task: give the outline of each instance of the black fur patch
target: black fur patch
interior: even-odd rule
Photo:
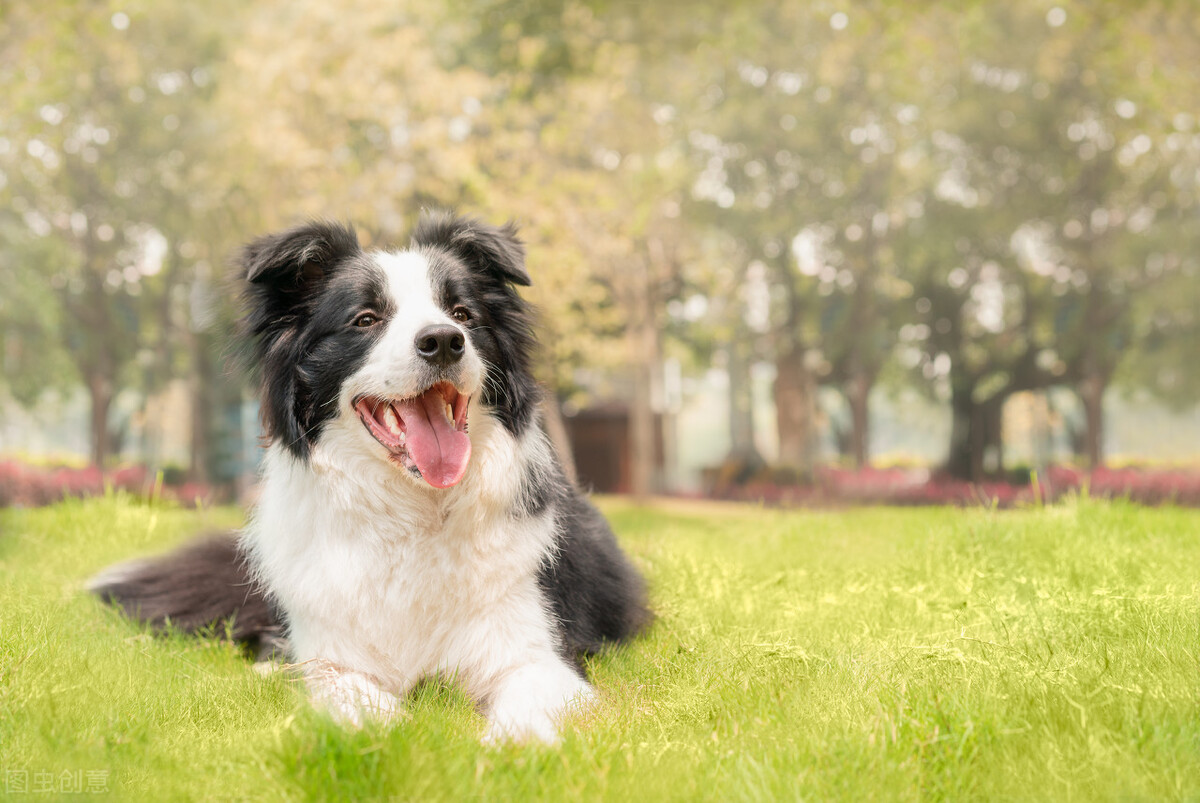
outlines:
[[[632,637],[646,628],[654,618],[647,606],[644,583],[640,575],[621,551],[607,522],[599,511],[574,488],[567,486],[568,491],[556,507],[557,547],[539,572],[539,584],[560,624],[564,651],[569,657],[597,653],[606,642],[619,642]]]
[[[556,463],[553,474],[542,471],[527,471],[521,482],[518,493],[517,509],[515,513],[527,517],[541,516],[549,507],[564,496],[565,490],[562,483],[566,480]]]
[[[461,304],[471,313],[471,320],[463,325],[487,367],[481,399],[511,433],[520,435],[533,417],[540,397],[530,366],[534,344],[531,309],[515,290],[514,285],[528,286],[531,282],[524,265],[524,248],[512,223],[498,228],[475,220],[442,213],[428,213],[423,215],[413,236],[413,247],[423,250],[430,262],[432,282],[440,305],[448,311]]]
[[[251,344],[251,363],[258,376],[263,424],[268,437],[279,441],[297,457],[307,457],[325,422],[339,413],[335,404],[344,381],[360,368],[383,329],[379,327],[353,327],[356,315],[368,309],[386,317],[390,304],[382,272],[363,255],[353,229],[338,224],[316,222],[254,241],[244,251],[242,264],[247,282],[244,333]]]
[[[280,633],[280,618],[257,584],[252,580],[235,538],[229,535],[211,537],[192,543],[177,551],[132,567],[113,580],[92,588],[94,593],[123,609],[126,613],[159,629],[170,627],[186,632],[194,632],[212,626],[228,625],[233,639],[248,641],[268,639]]]

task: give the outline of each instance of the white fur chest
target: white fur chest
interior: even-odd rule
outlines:
[[[307,465],[275,447],[267,455],[262,498],[244,539],[258,575],[287,616],[292,651],[298,661],[317,659],[376,677],[388,691],[401,694],[422,678],[438,672],[485,673],[497,650],[517,632],[519,642],[552,648],[551,623],[537,585],[537,573],[554,540],[552,515],[522,516],[515,506],[528,456],[543,459],[546,445],[540,434],[517,441],[481,414],[470,467],[461,484],[447,491],[423,488],[358,446],[359,432],[333,425]]]

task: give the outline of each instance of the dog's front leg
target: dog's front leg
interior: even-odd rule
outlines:
[[[401,699],[396,695],[387,691],[372,677],[364,673],[346,669],[328,661],[314,660],[305,663],[305,678],[314,706],[325,709],[339,722],[359,728],[368,720],[386,722],[397,716],[402,710]]]
[[[567,714],[584,709],[595,697],[595,691],[580,674],[557,655],[547,655],[538,660],[515,667],[499,675],[486,695],[485,712],[489,722],[484,738],[485,743],[536,739],[548,744],[557,743],[560,723]]]

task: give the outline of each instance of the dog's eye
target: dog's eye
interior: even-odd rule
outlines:
[[[470,320],[471,316],[468,310],[463,305],[457,305],[452,311],[452,315],[454,319],[460,322],[466,322]]]
[[[353,325],[356,327],[363,328],[372,326],[378,323],[380,319],[374,313],[366,312],[361,314],[354,320]]]

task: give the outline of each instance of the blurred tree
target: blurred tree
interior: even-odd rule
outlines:
[[[188,206],[192,188],[186,176],[191,146],[205,141],[205,100],[219,40],[208,21],[212,9],[153,14],[136,2],[117,12],[103,5],[63,6],[52,16],[34,8],[8,8],[4,14],[8,30],[0,57],[10,110],[2,124],[5,147],[2,155],[8,205],[32,235],[54,245],[34,245],[17,261],[30,284],[41,282],[58,309],[56,333],[91,398],[91,459],[103,468],[112,446],[110,408],[117,390],[131,380],[132,366],[150,344],[166,340],[160,318],[149,312],[167,305],[174,275],[167,256],[171,246],[157,225],[166,210]],[[59,256],[51,263],[37,259],[49,253]]]
[[[898,278],[891,240],[905,222],[916,184],[913,166],[898,163],[908,147],[915,107],[904,101],[903,27],[892,4],[863,4],[848,14],[815,7],[745,7],[740,10],[740,36],[725,40],[707,107],[694,114],[698,129],[691,140],[698,156],[696,194],[716,207],[710,216],[745,244],[748,260],[766,266],[774,300],[770,343],[776,370],[775,397],[781,461],[810,476],[816,456],[816,386],[822,382],[838,389],[851,413],[846,449],[859,466],[868,462],[869,436],[868,399],[894,342],[896,302],[912,289]]]
[[[29,265],[50,265],[70,257],[62,255],[60,242],[35,235],[30,231],[21,217],[9,210],[0,214],[0,283],[5,289],[0,299],[0,381],[8,395],[25,407],[33,407],[49,392],[65,393],[77,386],[78,378],[65,344],[60,336],[62,311],[51,288],[40,274],[29,269]]]
[[[250,154],[242,187],[262,205],[260,227],[276,228],[307,218],[333,216],[357,223],[364,240],[394,243],[411,227],[423,207],[476,206],[482,200],[480,167],[474,156],[481,111],[493,85],[486,76],[470,68],[447,69],[438,61],[436,35],[444,21],[434,8],[415,3],[381,5],[358,0],[335,4],[294,4],[277,1],[256,4],[248,14],[231,49],[225,71],[235,82],[220,97],[220,111],[240,125],[238,146]]]
[[[1158,280],[1148,275],[1151,224],[1173,203],[1192,204],[1193,189],[1170,191],[1173,164],[1154,148],[1153,132],[1171,118],[1149,114],[1150,108],[1184,108],[1195,87],[1169,76],[1155,81],[1156,68],[1143,40],[1159,28],[1159,11],[1131,14],[1104,7],[1074,6],[1046,11],[1029,5],[1001,9],[979,4],[954,13],[930,12],[920,20],[936,60],[926,67],[930,97],[924,109],[935,174],[924,221],[907,244],[904,258],[918,288],[916,337],[924,379],[943,382],[955,417],[947,469],[956,476],[974,479],[1003,467],[1001,420],[1004,402],[1016,392],[1067,383],[1080,395],[1087,417],[1086,449],[1093,466],[1101,463],[1102,399],[1120,360],[1132,350],[1134,300]],[[1180,229],[1163,237],[1179,242]]]
[[[1043,73],[1053,73],[1048,103],[1057,113],[1056,123],[1042,127],[1038,152],[1026,156],[1032,164],[1042,165],[1043,182],[1061,188],[1062,203],[1038,222],[1049,223],[1050,260],[1035,258],[1034,267],[1056,271],[1051,296],[1056,298],[1054,356],[1082,404],[1086,421],[1084,456],[1093,467],[1103,464],[1103,399],[1124,359],[1143,350],[1152,331],[1187,327],[1186,320],[1170,314],[1170,298],[1187,284],[1186,275],[1195,273],[1195,225],[1197,216],[1196,155],[1200,150],[1191,114],[1200,96],[1195,70],[1185,67],[1200,56],[1196,16],[1180,7],[1152,7],[1118,15],[1101,9],[1082,19],[1066,19],[1070,43],[1057,43],[1059,52],[1043,60]],[[1060,153],[1067,158],[1046,164]]]

